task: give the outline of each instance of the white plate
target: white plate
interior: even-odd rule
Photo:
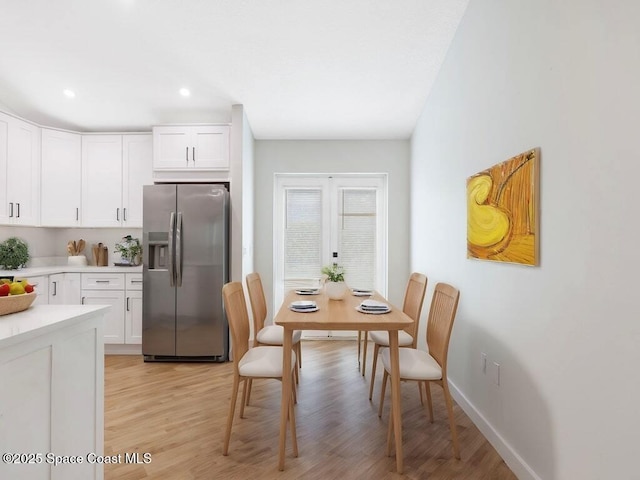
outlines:
[[[301,295],[315,295],[319,294],[319,290],[317,289],[302,289],[298,290],[295,290],[295,293]]]
[[[356,307],[356,310],[362,313],[369,314],[385,314],[390,312],[391,310],[391,308],[390,308],[386,310],[365,310],[363,309],[359,306]]]
[[[369,291],[359,291],[355,290],[351,293],[355,296],[363,297],[366,296],[372,296],[373,294],[373,292]]]
[[[367,300],[362,301],[360,305],[364,307],[370,307],[377,308],[386,309],[390,308],[388,304],[387,303],[371,299],[367,299]]]
[[[317,305],[315,301],[306,301],[302,300],[300,301],[296,301],[292,302],[289,306],[295,308],[299,308],[303,309],[306,308],[317,307]]]
[[[319,309],[317,306],[313,308],[305,308],[301,309],[290,306],[289,309],[297,313],[306,313],[315,312],[319,310]]]

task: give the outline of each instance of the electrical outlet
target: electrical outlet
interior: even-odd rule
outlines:
[[[483,352],[481,352],[481,365],[482,373],[485,374],[486,374],[487,370],[487,354]]]
[[[494,370],[493,380],[495,384],[499,386],[500,384],[500,364],[496,362],[493,362]]]

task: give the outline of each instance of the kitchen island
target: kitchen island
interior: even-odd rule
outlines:
[[[103,317],[110,307],[79,305],[36,305],[24,311],[0,317],[0,452],[3,456],[0,466],[0,478],[23,479],[103,479],[103,465],[95,461],[95,455],[103,456],[104,436],[104,370]]]

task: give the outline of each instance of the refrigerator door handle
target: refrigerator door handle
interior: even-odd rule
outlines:
[[[168,257],[169,268],[170,286],[175,286],[175,273],[174,250],[173,243],[175,227],[175,212],[171,212],[168,239],[168,251],[169,259]]]
[[[180,288],[182,285],[182,237],[181,233],[182,229],[182,213],[178,212],[177,216],[176,229],[176,285]]]

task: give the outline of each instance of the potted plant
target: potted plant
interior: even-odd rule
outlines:
[[[325,287],[325,291],[328,297],[333,300],[342,300],[346,294],[348,289],[344,281],[344,268],[335,263],[330,266],[323,267],[321,271],[326,277]]]
[[[16,237],[11,237],[0,244],[0,266],[2,266],[6,269],[18,269],[25,265],[29,261],[30,257],[27,243]]]
[[[121,255],[121,263],[133,266],[139,265],[141,261],[142,247],[139,238],[134,238],[130,235],[126,235],[121,243],[117,243],[114,250]]]

